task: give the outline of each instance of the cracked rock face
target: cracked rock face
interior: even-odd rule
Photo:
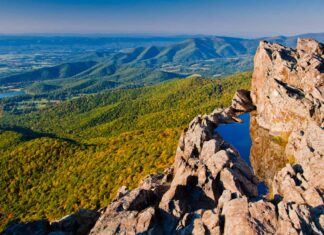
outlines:
[[[311,40],[299,40],[297,50],[286,48],[280,45],[262,42],[255,57],[255,68],[252,84],[252,104],[249,92],[240,90],[235,94],[231,107],[227,109],[218,109],[209,115],[197,116],[184,131],[180,139],[173,166],[161,175],[151,175],[142,182],[139,188],[127,193],[108,206],[90,234],[135,234],[139,233],[156,234],[322,234],[324,222],[323,199],[324,139],[323,132],[323,45]],[[283,156],[282,162],[292,159],[287,165],[279,163],[280,169],[274,168],[271,174],[271,191],[274,197],[272,201],[258,197],[257,187],[258,181],[252,171],[240,157],[238,152],[221,138],[214,130],[221,123],[240,122],[238,115],[243,112],[249,112],[256,107],[256,113],[253,120],[270,133],[275,133],[286,138],[278,156]],[[128,200],[132,200],[134,192],[143,199],[135,199],[140,202],[146,202],[146,208],[130,210]],[[154,200],[146,200],[147,196],[142,189],[151,190]],[[258,149],[258,156],[262,157],[263,153],[270,145]],[[257,135],[263,131],[257,130],[253,133]]]
[[[130,191],[125,186],[121,187],[114,201],[106,208],[101,210],[100,218],[96,213],[90,219],[96,225],[90,230],[90,235],[123,234],[289,234],[323,234],[324,218],[323,194],[324,188],[324,170],[323,89],[323,45],[313,40],[299,40],[297,50],[287,48],[277,44],[261,43],[255,58],[255,70],[253,76],[251,96],[250,92],[240,90],[235,94],[231,107],[224,109],[216,109],[210,115],[197,116],[182,133],[177,149],[174,164],[162,173],[148,176],[142,180],[137,188]],[[264,129],[255,129],[253,135],[269,137],[265,130],[286,137],[285,143],[280,149],[280,154],[286,155],[284,159],[291,159],[288,164],[279,164],[281,169],[272,166],[270,191],[273,196],[272,200],[259,197],[257,187],[259,181],[245,161],[241,159],[237,150],[229,143],[225,142],[217,132],[217,125],[225,123],[240,122],[239,115],[253,110],[257,108],[253,120]],[[3,234],[20,234],[23,229],[34,232],[29,234],[83,234],[89,231],[89,226],[77,233],[82,226],[89,224],[86,220],[76,220],[75,214],[49,225],[48,220],[23,224],[14,224]],[[274,145],[261,139],[252,163],[260,158],[272,155],[267,149]]]
[[[246,208],[242,209],[245,213],[248,209],[248,198],[258,196],[257,187],[258,181],[249,167],[240,157],[238,153],[230,144],[225,142],[214,130],[220,123],[228,123],[240,120],[236,117],[237,109],[232,108],[216,110],[209,115],[199,116],[194,119],[183,133],[179,141],[174,165],[162,174],[147,176],[140,184],[139,188],[129,191],[121,189],[116,200],[109,205],[97,222],[90,234],[136,234],[140,233],[163,234],[222,234],[224,227],[224,219],[234,216],[230,206],[222,215],[223,208],[233,199],[238,199],[246,201]],[[251,110],[251,103],[244,99],[250,95],[234,101],[240,103],[240,111]],[[240,220],[245,221],[244,215]]]
[[[278,44],[272,44],[265,42],[261,42],[254,59],[254,71],[252,81],[252,88],[251,95],[253,102],[257,107],[258,116],[257,121],[261,126],[274,132],[289,132],[293,130],[303,122],[312,121],[316,122],[319,126],[323,127],[324,117],[324,69],[323,44],[319,43],[314,40],[306,39],[299,39],[297,49],[293,49],[282,46]]]
[[[272,184],[271,191],[276,203],[278,220],[277,233],[282,234],[323,234],[324,216],[323,196],[324,192],[324,118],[324,45],[313,40],[307,39],[299,39],[296,50],[279,45],[262,42],[255,57],[255,68],[253,76],[251,96],[257,108],[256,120],[261,127],[281,138],[281,149],[282,159],[288,159],[286,166],[279,170],[271,180]],[[262,143],[262,136],[258,136],[259,143]],[[262,155],[258,154],[262,161]]]

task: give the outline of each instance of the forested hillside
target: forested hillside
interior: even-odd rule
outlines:
[[[0,61],[7,61],[0,66],[0,93],[18,92],[14,97],[0,98],[0,109],[6,112],[19,113],[26,113],[53,106],[53,104],[91,94],[96,94],[114,89],[125,89],[148,86],[169,80],[190,77],[210,77],[217,78],[240,72],[253,70],[253,57],[260,40],[267,40],[295,47],[298,36],[284,37],[284,36],[250,39],[214,36],[192,36],[192,38],[181,37],[173,38],[144,38],[140,39],[102,38],[52,38],[52,41],[45,38],[10,38],[6,41],[0,38],[0,49],[13,48],[13,53],[0,55]],[[34,49],[25,55],[19,55],[23,42],[31,46],[22,46],[26,50],[30,48],[50,48],[54,50],[40,52]],[[324,33],[299,35],[302,37],[313,37],[322,42]],[[69,46],[74,43],[74,50],[70,51]],[[53,42],[61,42],[53,48]],[[56,51],[61,44],[61,50]],[[33,64],[33,69],[27,69]],[[138,46],[131,46],[133,42]],[[76,45],[80,46],[79,51]]]
[[[44,216],[50,219],[54,219],[75,211],[79,208],[97,208],[105,206],[115,195],[118,188],[123,184],[134,188],[140,179],[150,173],[161,171],[171,164],[181,131],[195,115],[209,112],[217,107],[229,105],[232,97],[236,90],[242,88],[249,89],[251,73],[242,73],[221,79],[190,78],[170,81],[157,85],[140,88],[112,90],[103,94],[91,95],[74,100],[61,103],[54,107],[23,115],[6,114],[0,118],[0,192],[0,225],[2,226],[9,220],[15,218],[26,220],[39,218]]]
[[[232,74],[239,71],[246,71],[252,69],[252,56],[257,46],[259,41],[238,38],[220,37],[202,37],[189,39],[169,45],[126,48],[116,51],[112,51],[103,53],[97,52],[85,53],[81,57],[77,56],[72,61],[51,67],[46,67],[5,77],[0,78],[0,83],[7,85],[14,85],[24,89],[27,93],[32,95],[47,94],[63,94],[67,96],[85,93],[95,93],[109,89],[117,86],[121,87],[140,86],[152,84],[171,79],[186,77],[194,74],[198,74],[204,76],[218,76],[226,74]]]
[[[121,47],[120,50],[113,50],[111,46],[121,40],[121,45],[123,40],[117,38],[108,40],[97,38],[79,38],[81,45],[91,47],[92,43],[96,42],[102,47],[97,51],[85,52],[80,55],[76,53],[74,58],[68,58],[66,63],[50,67],[46,67],[16,74],[11,76],[0,77],[0,84],[15,85],[19,84],[20,88],[24,87],[28,93],[33,94],[47,93],[55,91],[57,93],[93,93],[111,88],[106,86],[105,83],[117,82],[121,85],[125,86],[134,85],[145,85],[155,83],[177,77],[185,77],[194,74],[199,74],[203,76],[214,76],[228,74],[232,74],[235,72],[252,70],[252,58],[261,39],[279,43],[288,46],[295,46],[298,37],[312,37],[323,42],[323,33],[286,37],[284,36],[250,39],[214,36],[204,37],[195,37],[181,41],[182,38],[164,38],[165,44],[157,38],[149,44],[144,38],[137,43],[148,46]],[[65,45],[74,41],[77,38],[63,38],[61,44]],[[0,46],[10,44],[16,45],[19,40],[5,43],[0,36]],[[29,86],[37,81],[44,86],[39,86],[40,89],[31,89]],[[45,39],[39,39],[36,44],[49,42]],[[32,39],[20,39],[27,42],[32,43]],[[51,89],[46,89],[49,85]],[[113,44],[104,44],[109,42]],[[54,41],[59,39],[53,38]]]

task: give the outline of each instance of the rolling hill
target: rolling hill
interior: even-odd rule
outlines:
[[[247,71],[252,69],[252,57],[255,52],[260,40],[265,40],[277,42],[290,46],[295,46],[298,37],[312,37],[322,42],[324,38],[323,34],[302,35],[290,37],[283,36],[257,39],[248,39],[224,37],[205,37],[188,39],[184,41],[166,45],[139,47],[124,49],[114,52],[107,53],[93,52],[81,57],[75,58],[76,62],[71,62],[52,67],[43,68],[7,77],[0,78],[0,84],[8,85],[17,83],[24,87],[28,94],[61,93],[77,94],[82,93],[94,93],[117,87],[122,87],[141,86],[156,83],[174,78],[181,78],[196,74],[203,76],[217,76],[235,73],[241,71]]]

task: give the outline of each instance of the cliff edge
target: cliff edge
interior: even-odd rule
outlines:
[[[180,138],[176,153],[174,164],[162,173],[148,176],[141,181],[138,188],[130,191],[125,186],[121,187],[115,199],[108,207],[94,213],[84,211],[50,224],[45,221],[36,233],[17,233],[18,228],[27,231],[34,231],[31,226],[37,227],[34,222],[23,224],[11,222],[3,234],[103,234],[312,234],[323,234],[324,218],[323,194],[324,190],[324,137],[323,122],[324,80],[323,45],[313,40],[305,39],[298,41],[297,50],[265,42],[261,42],[254,59],[255,67],[253,76],[251,93],[243,90],[237,91],[229,108],[217,109],[210,114],[194,118]],[[267,129],[273,134],[285,139],[284,155],[294,159],[276,173],[269,190],[273,194],[271,198],[260,197],[258,193],[258,180],[253,171],[241,157],[237,150],[217,133],[217,127],[221,124],[240,122],[239,115],[256,109],[255,119],[259,125]]]

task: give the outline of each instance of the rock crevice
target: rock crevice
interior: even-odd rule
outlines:
[[[324,180],[324,132],[323,127],[324,109],[323,45],[313,40],[298,40],[297,49],[286,48],[280,45],[261,42],[254,59],[255,69],[253,75],[251,96],[249,91],[240,90],[235,95],[230,108],[214,110],[211,114],[195,117],[181,135],[177,149],[174,164],[162,173],[148,176],[141,181],[138,188],[130,191],[124,186],[120,189],[116,198],[108,207],[102,210],[99,219],[96,213],[93,217],[96,221],[94,227],[83,233],[65,232],[64,222],[58,221],[57,231],[61,230],[62,234],[88,234],[94,235],[105,234],[319,234],[323,234],[324,218],[323,198]],[[240,122],[239,115],[256,109],[255,119],[258,124],[272,133],[287,137],[282,152],[293,160],[275,173],[270,190],[272,196],[271,200],[258,196],[258,178],[233,146],[222,139],[215,129],[219,124]],[[13,235],[14,224],[3,233]],[[41,224],[40,228],[46,230],[48,225]]]

